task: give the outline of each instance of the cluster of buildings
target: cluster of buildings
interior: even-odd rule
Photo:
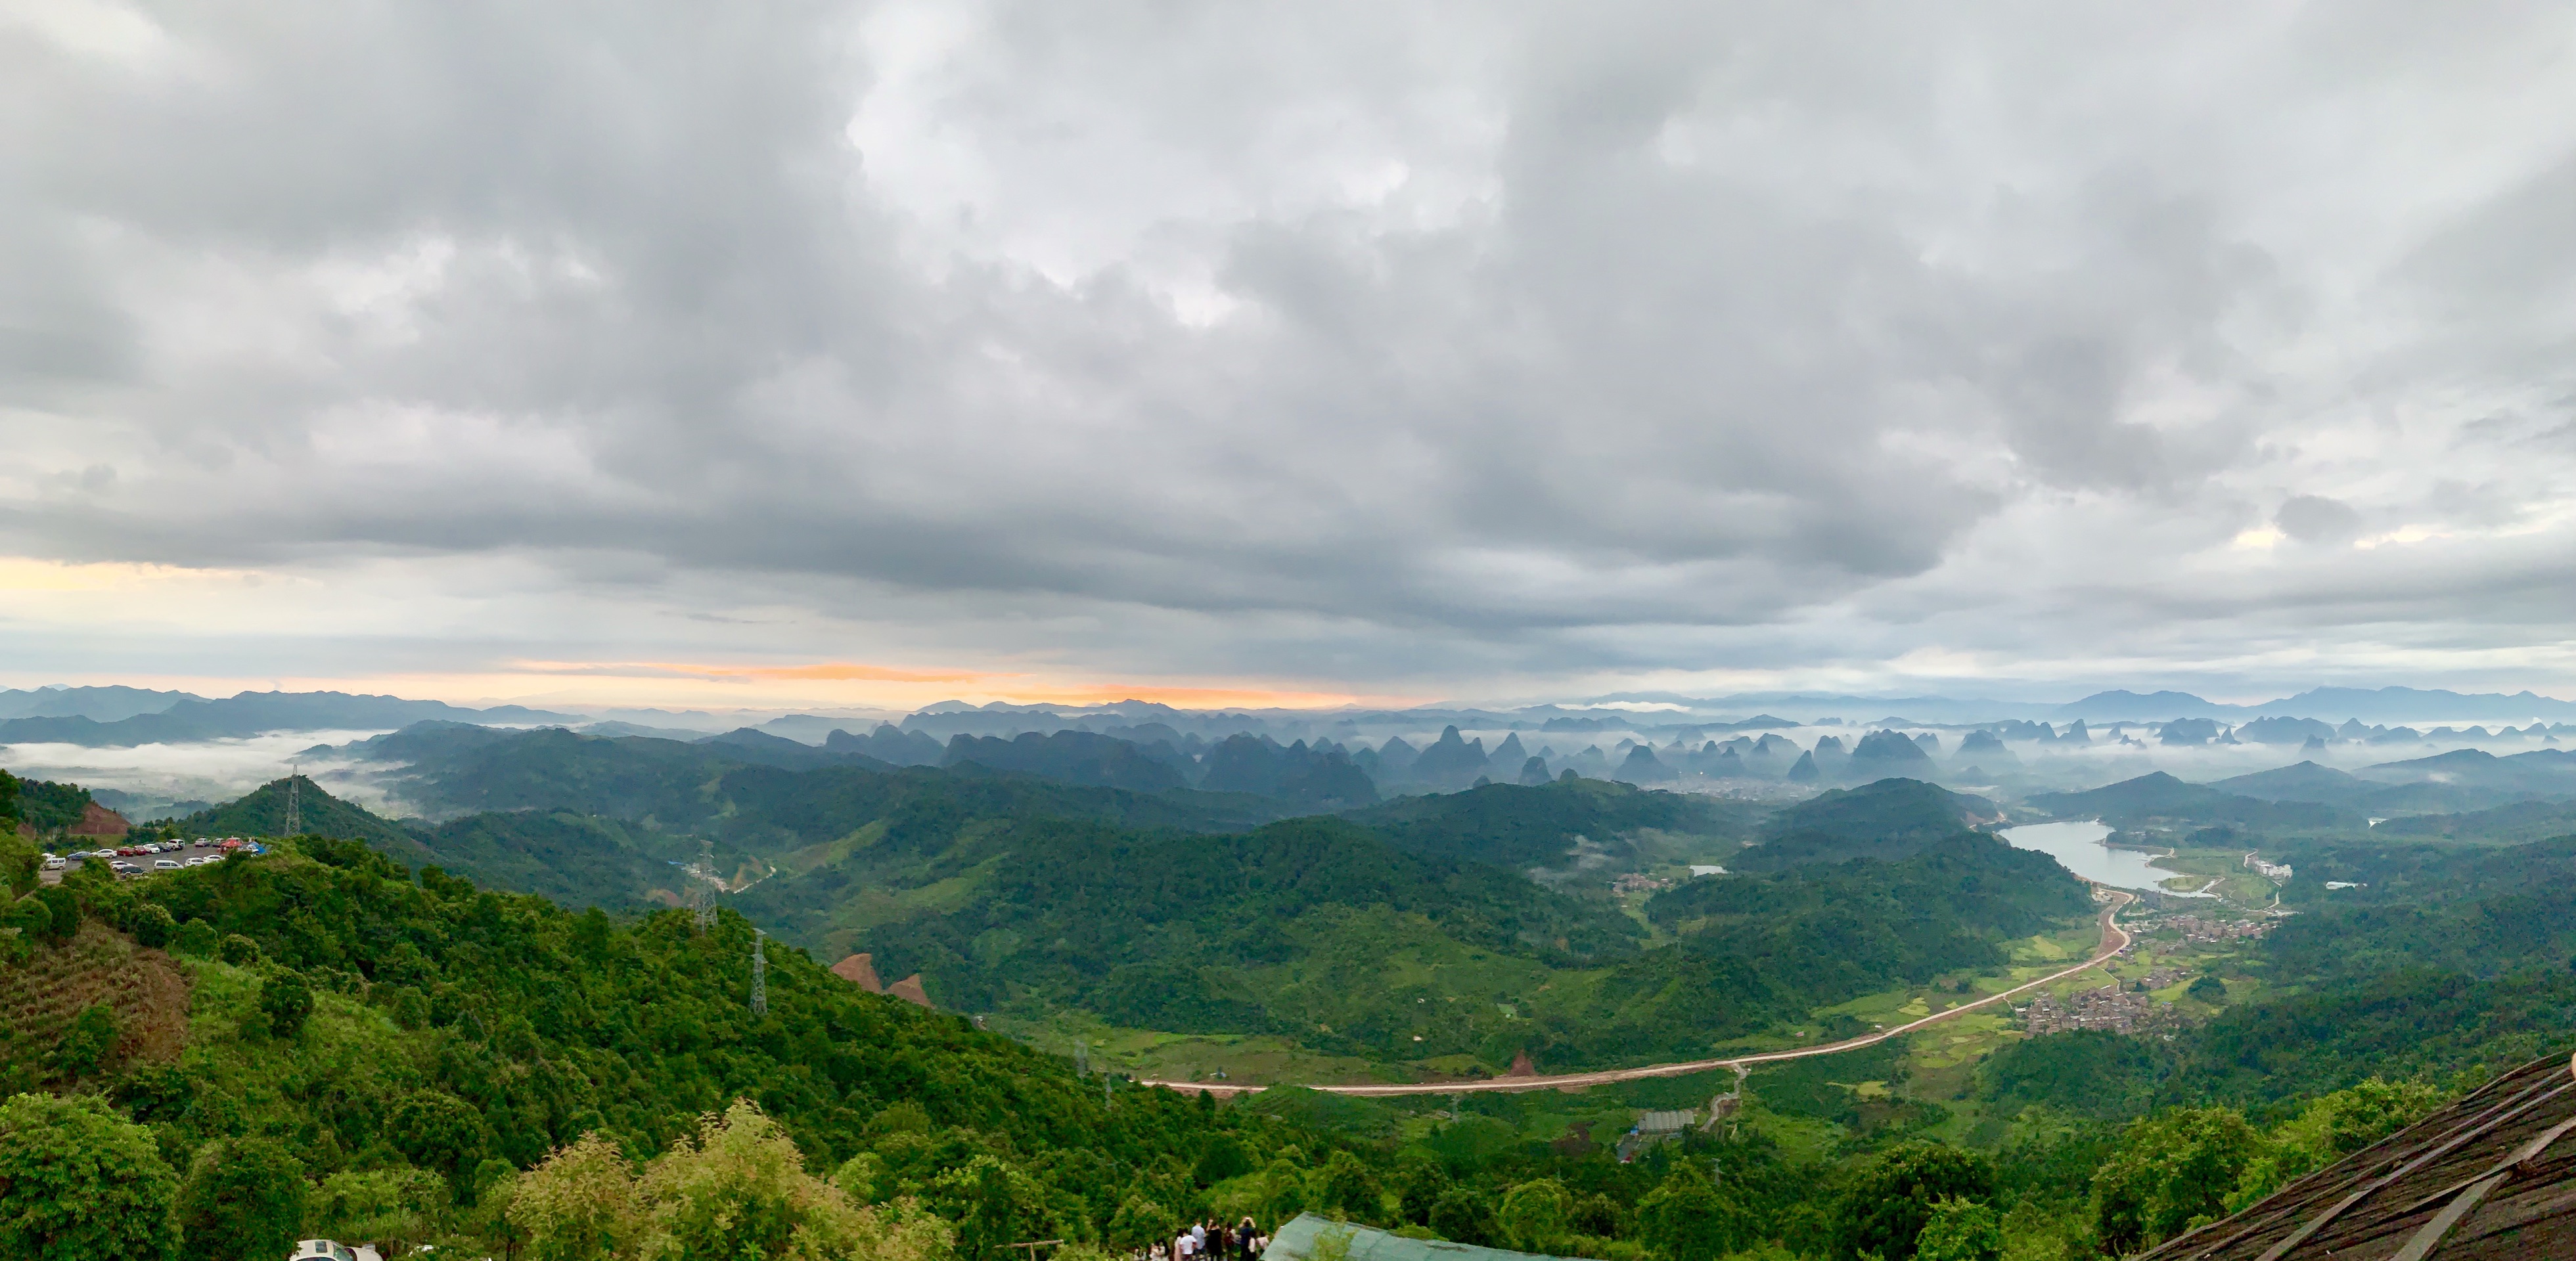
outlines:
[[[2179,1017],[2170,1003],[2160,1003],[2146,993],[2112,985],[2097,989],[2076,991],[2062,1000],[2045,992],[2014,1013],[2023,1031],[2033,1036],[2087,1029],[2097,1029],[2126,1034],[2168,1033],[2179,1026]]]
[[[2270,919],[2245,919],[2225,920],[2187,913],[2164,917],[2158,923],[2158,927],[2178,930],[2187,942],[2214,943],[2260,938],[2276,926],[2277,921]]]
[[[2292,877],[2293,869],[2290,865],[2272,863],[2259,857],[2257,853],[2248,851],[2244,859],[2244,866],[2276,882],[2287,883]]]
[[[1641,873],[1624,873],[1612,882],[1613,892],[1620,895],[1655,892],[1673,887],[1673,881],[1647,876]]]
[[[1693,1129],[1710,1130],[1735,1113],[1740,1102],[1739,1092],[1729,1092],[1712,1097],[1706,1109],[1662,1110],[1641,1111],[1633,1128],[1620,1138],[1614,1148],[1616,1159],[1622,1163],[1632,1162],[1646,1150],[1660,1143],[1677,1140],[1687,1131]]]

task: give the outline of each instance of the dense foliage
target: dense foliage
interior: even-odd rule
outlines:
[[[1647,830],[1735,841],[1750,831],[1742,806],[1708,797],[1646,790],[1608,779],[1571,779],[1535,786],[1491,784],[1456,793],[1408,797],[1346,815],[1405,851],[1436,858],[1468,860],[1508,868],[1561,865],[1577,847],[1578,838],[1592,842],[1598,850],[1617,853],[1630,848],[1629,836]]]
[[[940,1001],[986,1011],[1016,1002],[1081,1006],[1143,1028],[1298,1031],[1323,1044],[1392,1055],[1411,1050],[1419,994],[1376,978],[1386,950],[1414,944],[1568,964],[1633,950],[1641,931],[1608,907],[1556,894],[1500,869],[1402,854],[1360,827],[1328,819],[1289,820],[1237,835],[1203,836],[1036,818],[969,828],[943,848],[926,849],[919,835],[886,830],[838,865],[751,891],[739,904],[791,935],[826,936],[833,917],[872,911],[883,920],[843,939],[876,955],[892,975],[921,970]],[[938,892],[891,908],[873,903],[863,892],[890,887]]]
[[[1779,811],[1763,825],[1758,844],[1730,862],[1738,870],[1779,870],[1790,866],[1864,858],[1893,860],[1955,835],[1970,824],[1996,817],[1999,811],[1983,798],[1953,793],[1932,784],[1908,778],[1886,778],[1849,789],[1833,789]]]
[[[747,1008],[751,927],[731,913],[707,929],[672,911],[625,925],[595,910],[575,914],[537,898],[490,893],[429,868],[417,882],[359,844],[304,838],[299,850],[120,884],[79,874],[67,886],[88,914],[126,926],[166,913],[195,982],[187,1046],[175,1061],[119,1054],[95,1077],[13,1060],[10,1089],[87,1084],[151,1130],[150,1155],[187,1174],[174,1199],[192,1256],[257,1252],[322,1210],[403,1217],[460,1232],[491,1182],[595,1131],[629,1155],[666,1151],[736,1099],[752,1099],[808,1159],[838,1165],[863,1154],[882,1161],[886,1191],[932,1195],[942,1179],[986,1161],[1022,1187],[1049,1229],[1093,1240],[1131,1196],[1182,1212],[1198,1202],[1190,1170],[1214,1135],[1264,1150],[1281,1146],[1281,1123],[1250,1112],[1217,1113],[1164,1091],[1116,1091],[1076,1079],[1067,1066],[949,1017],[860,991],[788,948],[770,948],[765,1016]]]

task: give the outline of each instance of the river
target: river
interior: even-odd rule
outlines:
[[[2014,847],[2047,853],[2080,877],[2116,888],[2163,893],[2169,896],[2212,896],[2195,892],[2179,894],[2162,886],[2161,881],[2183,873],[2151,866],[2149,852],[2111,847],[2101,843],[2114,829],[2097,821],[2068,821],[2017,826],[1996,833]]]

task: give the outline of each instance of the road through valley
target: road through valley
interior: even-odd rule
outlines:
[[[2118,912],[2136,899],[2128,892],[2096,886],[2109,899],[2098,917],[2101,935],[2097,951],[2081,963],[1991,995],[1896,1026],[1846,1040],[1817,1046],[1592,1072],[1509,1076],[1484,1079],[1419,1083],[1313,1085],[1310,1089],[1343,1095],[1372,1097],[1570,1089],[1641,1079],[1678,1076],[1723,1069],[1743,1070],[1755,1065],[1836,1054],[1864,1048],[1999,1003],[2098,966],[2125,950],[2133,938],[2117,921]],[[1139,1084],[1227,1096],[1261,1091],[1265,1086],[1142,1079]]]

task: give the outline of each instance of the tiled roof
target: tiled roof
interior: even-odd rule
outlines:
[[[1328,1231],[1348,1233],[1350,1240],[1348,1261],[1554,1261],[1543,1256],[1444,1241],[1418,1240],[1366,1227],[1332,1221],[1307,1212],[1280,1227],[1263,1253],[1260,1261],[1308,1261],[1318,1237]]]
[[[2576,1061],[2551,1057],[2518,1068],[2418,1123],[2339,1162],[2300,1179],[2254,1206],[2173,1239],[2142,1256],[2157,1261],[2395,1261],[2503,1261],[2508,1258],[2576,1258],[2576,1137]]]

